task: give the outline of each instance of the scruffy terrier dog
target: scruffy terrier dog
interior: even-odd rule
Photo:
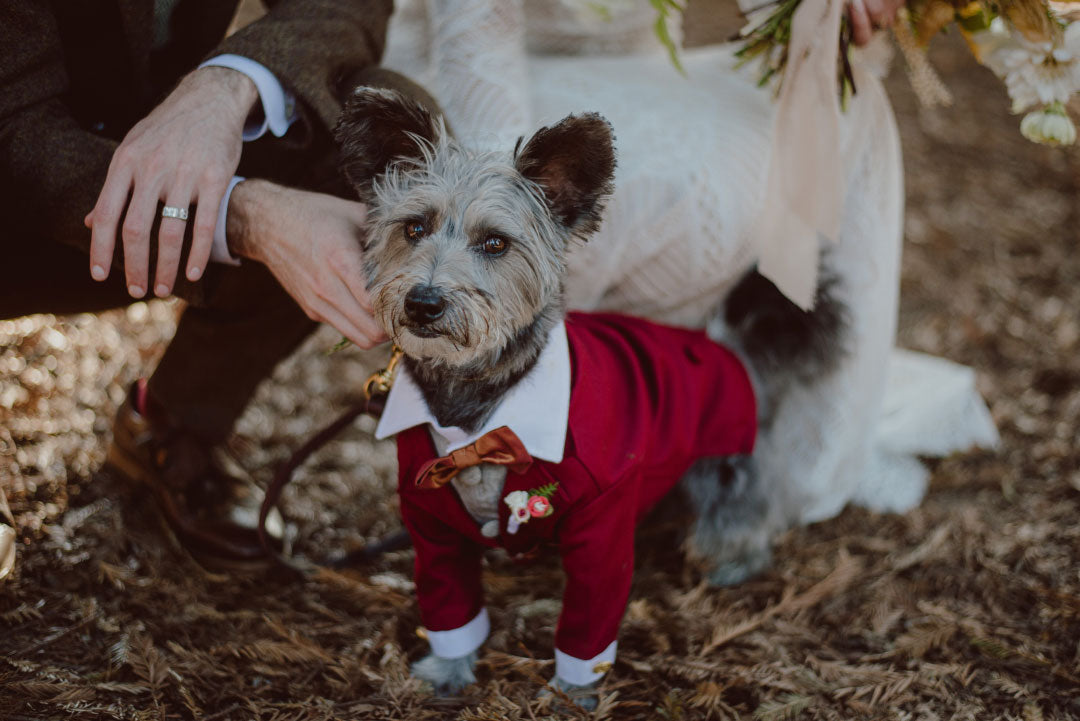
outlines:
[[[365,256],[376,316],[406,357],[377,430],[379,437],[398,434],[400,511],[416,548],[416,593],[432,652],[412,669],[441,692],[453,692],[474,681],[476,653],[490,631],[481,586],[482,554],[495,546],[523,559],[554,547],[561,557],[567,580],[556,638],[556,688],[576,693],[582,706],[596,703],[591,691],[614,662],[617,630],[631,589],[634,523],[679,481],[697,517],[688,539],[689,551],[710,565],[714,582],[735,582],[762,568],[768,559],[768,539],[758,521],[767,500],[755,480],[751,455],[758,421],[796,371],[782,363],[814,356],[801,350],[835,329],[824,303],[799,348],[781,349],[754,341],[760,333],[807,320],[770,311],[768,283],[751,276],[718,312],[741,351],[736,353],[698,332],[616,315],[565,313],[563,289],[569,244],[595,231],[616,168],[612,131],[596,113],[571,116],[538,132],[511,152],[477,153],[452,141],[442,121],[393,91],[360,87],[347,104],[337,130],[343,171],[370,208]]]

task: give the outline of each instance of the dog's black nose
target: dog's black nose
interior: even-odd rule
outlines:
[[[405,299],[405,308],[408,318],[417,324],[424,325],[438,320],[444,313],[446,305],[446,299],[438,288],[428,285],[417,285],[410,290]]]

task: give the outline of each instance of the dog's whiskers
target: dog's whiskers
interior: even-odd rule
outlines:
[[[476,152],[459,145],[446,134],[444,126],[416,107],[403,114],[387,94],[373,91],[354,99],[338,133],[347,140],[346,173],[371,209],[365,263],[370,291],[377,297],[378,316],[404,352],[430,406],[443,425],[468,425],[491,411],[504,391],[536,362],[552,327],[560,320],[568,240],[594,231],[613,177],[614,161],[610,129],[599,115],[576,116],[538,135],[538,142],[511,152]],[[509,247],[491,254],[476,246],[494,230],[509,239]],[[396,120],[377,126],[395,142],[373,141],[371,121],[385,111]],[[405,235],[401,218],[417,218],[422,232]],[[428,302],[407,303],[414,290],[422,291]],[[577,159],[587,156],[598,161],[579,168]],[[464,377],[478,381],[461,388]],[[388,156],[390,148],[404,150]]]

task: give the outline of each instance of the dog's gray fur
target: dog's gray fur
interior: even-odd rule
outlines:
[[[434,691],[439,694],[456,694],[467,686],[476,682],[475,667],[478,657],[478,653],[474,652],[465,656],[452,659],[443,658],[430,654],[412,665],[411,670],[412,675],[431,684]]]
[[[681,489],[695,514],[695,520],[685,544],[686,553],[706,567],[709,580],[713,585],[726,586],[737,584],[765,569],[771,561],[769,511],[769,499],[751,456],[700,458],[687,472],[681,482]]]
[[[820,259],[824,271],[812,311],[803,311],[779,291],[775,285],[754,270],[745,276],[710,318],[707,328],[708,336],[739,354],[751,377],[758,406],[759,435],[768,433],[780,405],[795,385],[813,383],[835,371],[846,354],[845,345],[849,327],[848,311],[842,300],[840,279],[828,273],[829,261],[827,253]],[[697,515],[685,545],[688,555],[702,562],[713,585],[725,586],[738,584],[768,567],[771,560],[771,539],[791,522],[781,511],[787,506],[780,487],[766,487],[753,457],[702,458],[687,472],[680,485],[684,496]]]
[[[474,430],[482,425],[504,395],[535,363],[552,327],[564,314],[563,285],[568,244],[575,238],[584,240],[597,227],[606,195],[610,193],[615,162],[611,128],[598,114],[574,115],[518,144],[512,153],[476,153],[451,140],[441,121],[396,93],[360,87],[347,105],[336,132],[343,151],[342,168],[371,211],[364,256],[376,315],[401,350],[439,424]],[[842,355],[840,339],[846,325],[845,313],[832,292],[835,281],[824,283],[815,311],[805,314],[754,271],[736,289],[709,322],[709,334],[741,355],[756,387],[762,424],[767,425],[786,388],[830,372]],[[725,585],[738,582],[769,564],[772,500],[760,481],[752,457],[699,459],[681,485],[698,518],[686,542],[690,554],[708,563],[711,581]],[[456,690],[471,678],[472,661],[441,663],[427,659],[416,664],[413,672],[445,690]],[[493,236],[510,244],[501,254],[485,254],[486,241]]]
[[[597,115],[574,116],[541,131],[512,153],[471,153],[449,137],[440,121],[430,119],[423,110],[387,90],[363,89],[350,102],[339,125],[347,173],[371,209],[365,255],[375,315],[402,350],[433,414],[442,425],[476,429],[486,420],[504,394],[535,364],[551,329],[562,316],[566,250],[572,238],[586,236],[597,224],[615,165],[609,125]],[[442,317],[421,327],[410,318],[403,300],[413,288],[433,288],[447,303]],[[558,142],[571,136],[599,147],[583,148],[583,158],[569,158]],[[504,239],[510,246],[498,258],[484,253],[481,246],[491,235]],[[398,149],[390,158],[361,145],[363,141],[389,135],[395,139],[374,144]],[[420,240],[410,240],[404,229],[416,221],[426,229]],[[570,188],[577,173],[593,183],[590,189]],[[592,161],[600,166],[585,174],[578,165]],[[382,169],[370,167],[370,157],[386,162]]]

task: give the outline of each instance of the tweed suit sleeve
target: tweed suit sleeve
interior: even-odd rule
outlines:
[[[638,481],[630,480],[614,485],[581,508],[569,512],[559,529],[560,549],[566,580],[562,610],[555,635],[557,676],[576,684],[590,683],[604,674],[603,670],[593,670],[597,662],[614,660],[618,629],[625,610],[632,582],[634,559],[634,532],[638,506],[637,497]]]
[[[27,229],[39,238],[42,234],[70,244],[89,247],[90,234],[81,221],[92,208],[106,176],[116,143],[81,129],[61,100],[69,85],[63,55],[51,4],[34,0],[8,0],[0,5],[0,190],[0,211],[5,219],[5,227],[0,233],[0,242],[26,242]]]
[[[478,616],[483,609],[483,594],[481,574],[483,547],[469,539],[439,518],[411,501],[407,496],[401,496],[401,515],[414,544],[415,554],[414,580],[422,621],[427,631],[452,631],[463,627]]]
[[[357,72],[378,63],[383,52],[388,21],[393,8],[392,0],[277,0],[264,17],[226,38],[210,56],[229,53],[247,57],[267,67],[283,85],[294,93],[300,101],[298,120],[310,129],[314,126],[327,130],[333,128],[341,109],[341,99],[350,89],[350,80]]]

